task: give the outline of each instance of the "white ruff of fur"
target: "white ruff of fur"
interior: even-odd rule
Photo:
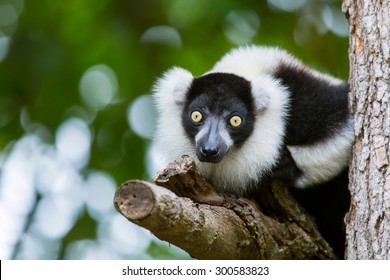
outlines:
[[[154,95],[153,95],[156,108],[159,115],[157,123],[154,145],[155,155],[159,162],[157,164],[159,170],[165,167],[170,162],[176,160],[180,160],[182,155],[188,155],[194,158],[195,154],[194,148],[191,142],[186,135],[181,123],[182,106],[179,105],[184,101],[185,94],[190,86],[193,79],[192,74],[186,70],[175,67],[165,73],[163,77],[158,80],[153,89]]]
[[[251,46],[247,47],[242,47],[235,49],[224,55],[220,61],[216,63],[210,72],[218,72],[231,73],[243,77],[248,80],[251,81],[255,79],[262,74],[272,74],[276,68],[280,65],[282,61],[295,61],[295,59],[286,52],[276,48]]]
[[[284,50],[278,48],[272,47],[247,46],[234,49],[223,56],[219,62],[218,61],[210,72],[225,72],[235,74],[245,78],[250,81],[254,80],[260,73],[272,75],[281,64],[290,65],[299,68],[307,69],[307,66]],[[316,77],[326,80],[331,84],[339,84],[343,81],[326,74],[310,69],[310,72]]]

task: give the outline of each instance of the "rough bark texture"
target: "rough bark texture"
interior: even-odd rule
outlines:
[[[320,235],[314,222],[291,196],[286,186],[278,183],[273,184],[271,188],[263,190],[262,196],[266,202],[267,216],[262,212],[256,203],[244,198],[239,198],[217,193],[211,185],[197,172],[194,162],[189,157],[184,157],[182,161],[171,164],[156,177],[155,181],[159,186],[143,181],[135,180],[126,182],[117,190],[114,200],[114,204],[117,210],[129,220],[149,230],[160,239],[165,240],[182,248],[195,258],[200,259],[334,259],[332,250]]]
[[[350,83],[351,87],[350,104],[354,115],[356,139],[350,171],[350,188],[352,199],[350,211],[347,217],[347,259],[390,259],[390,149],[389,145],[390,133],[390,106],[389,102],[390,92],[390,0],[377,1],[371,0],[344,0],[343,5],[343,10],[348,20],[350,31]]]

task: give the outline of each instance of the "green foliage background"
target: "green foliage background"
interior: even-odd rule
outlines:
[[[346,25],[340,10],[340,1],[325,0],[319,1],[197,0],[123,0],[119,1],[99,0],[40,0],[34,1],[12,0],[0,0],[0,40],[3,44],[3,57],[0,61],[0,203],[4,203],[0,210],[0,221],[8,218],[10,226],[16,220],[10,215],[24,205],[12,205],[16,210],[11,211],[6,207],[7,188],[18,189],[17,185],[5,181],[7,163],[20,140],[29,135],[34,135],[45,145],[56,150],[59,126],[71,118],[82,119],[89,130],[91,137],[88,162],[76,170],[81,179],[85,179],[93,172],[101,172],[113,180],[115,186],[131,178],[150,179],[151,174],[147,173],[145,154],[151,141],[138,136],[129,124],[127,118],[128,108],[137,97],[149,93],[154,81],[166,70],[175,65],[188,69],[195,75],[203,74],[227,51],[239,44],[251,43],[265,45],[279,46],[286,49],[312,67],[344,79],[348,78],[348,43]],[[151,237],[149,233],[143,232],[149,242],[142,252],[132,252],[130,248],[117,249],[97,231],[102,231],[99,218],[91,214],[85,205],[81,205],[73,216],[71,226],[59,237],[47,237],[34,231],[35,216],[44,195],[37,187],[34,179],[32,186],[36,189],[29,210],[18,218],[25,221],[17,232],[0,234],[0,254],[1,258],[157,258],[188,258],[185,254]],[[87,69],[97,65],[105,65],[114,72],[118,86],[115,95],[106,105],[94,109],[80,94],[80,82]],[[157,26],[164,27],[160,33],[145,33]],[[80,241],[87,242],[79,249],[68,252]],[[14,9],[16,19],[9,18],[10,4]],[[284,7],[289,2],[295,2],[295,8]],[[115,210],[111,209],[107,213],[114,215]],[[61,174],[55,174],[53,183]],[[95,251],[88,244],[94,244]],[[112,201],[111,195],[105,199]],[[99,193],[98,186],[94,191]]]

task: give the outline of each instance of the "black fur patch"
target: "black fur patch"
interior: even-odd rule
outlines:
[[[276,78],[280,79],[283,85],[287,87],[291,93],[290,98],[290,105],[289,118],[286,130],[286,145],[304,145],[311,144],[323,140],[332,135],[341,127],[346,123],[349,115],[348,104],[348,96],[349,88],[347,83],[333,84],[324,79],[313,76],[308,70],[288,65],[281,65],[277,70],[275,74]]]
[[[204,120],[211,115],[224,119],[228,128],[232,139],[235,145],[241,145],[252,134],[255,119],[254,110],[254,101],[252,95],[250,82],[245,79],[233,74],[223,73],[213,73],[195,78],[188,92],[186,101],[182,115],[182,124],[188,136],[193,140],[203,123],[195,124],[191,121],[191,114],[195,109],[201,112]],[[235,115],[239,115],[243,120],[242,124],[238,127],[234,128],[229,125],[229,119]]]
[[[316,186],[312,188],[302,189],[291,188],[290,190],[293,195],[306,210],[314,217],[322,235],[333,249],[338,258],[342,259],[344,257],[346,230],[344,222],[344,217],[349,208],[350,202],[350,194],[347,187],[348,185],[348,171],[347,169],[330,181]]]

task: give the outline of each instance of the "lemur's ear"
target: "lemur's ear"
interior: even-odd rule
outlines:
[[[267,109],[270,103],[270,95],[274,92],[272,92],[275,86],[275,82],[272,78],[265,76],[261,76],[251,81],[251,85],[252,93],[254,97],[255,101],[255,106],[258,113]]]
[[[194,78],[192,74],[188,71],[184,69],[178,67],[174,67],[166,72],[157,82],[154,87],[155,96],[161,101],[162,100],[173,98],[173,101],[179,106],[183,104],[185,100],[187,92]]]

